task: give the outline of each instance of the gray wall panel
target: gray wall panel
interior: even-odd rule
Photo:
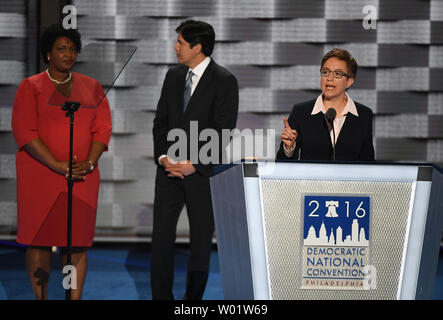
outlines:
[[[142,133],[131,135],[114,135],[111,140],[109,145],[109,149],[108,153],[119,155],[123,155],[130,158],[153,157],[153,145],[152,143],[153,139],[152,134],[150,131],[149,133],[141,134]],[[148,127],[149,123],[146,124]]]
[[[317,42],[322,43],[326,42],[326,19],[316,18],[301,18],[300,19],[282,20],[272,20],[272,42]]]
[[[18,84],[24,79],[25,75],[26,66],[25,62],[8,60],[0,61],[0,85],[9,84]]]
[[[322,56],[322,46],[317,44],[313,44],[285,43],[274,43],[273,64],[278,65],[317,65]]]
[[[13,0],[15,1],[7,0],[0,0],[0,5],[2,14],[3,13],[19,13],[25,15],[26,13],[26,2],[28,1],[22,0]]]
[[[434,68],[442,68],[443,66],[443,46],[430,46],[430,50],[429,67]]]
[[[7,235],[11,234],[15,234],[17,230],[17,220],[16,215],[17,209],[16,202],[14,201],[0,201],[0,230],[2,234],[6,234]]]
[[[389,138],[396,137],[400,138],[404,137],[413,138],[426,138],[428,135],[429,120],[427,115],[417,114],[401,114],[397,115],[381,115],[377,117],[374,128],[374,133],[375,137]]]
[[[237,64],[244,65],[271,65],[274,63],[273,58],[273,53],[274,45],[267,42],[241,42],[237,43],[217,43],[213,55],[214,59],[221,65],[233,65]]]
[[[361,20],[365,15],[363,12],[363,8],[369,5],[378,8],[378,4],[379,0],[326,0],[325,3],[326,4],[325,11],[325,18],[331,20]]]
[[[274,2],[265,0],[218,0],[217,3],[217,15],[225,17],[254,18],[271,18],[275,16],[274,7]]]
[[[427,137],[432,138],[443,138],[443,115],[430,115],[428,121],[428,133]]]
[[[128,16],[161,16],[163,17],[168,16],[168,1],[155,0],[157,1],[136,1],[136,3],[133,1],[117,1],[116,8],[117,13],[121,15]]]
[[[0,203],[5,201],[9,202],[10,201],[16,201],[16,180],[12,179],[0,179]]]
[[[19,85],[0,85],[0,108],[12,108],[14,101],[15,96],[18,86]]]
[[[100,168],[101,176],[102,180],[107,181],[123,182],[128,181],[135,181],[141,179],[147,179],[151,180],[154,179],[154,175],[149,169],[154,169],[154,163],[151,159],[147,159],[127,158],[131,155],[123,155],[117,156],[105,155],[100,163]]]
[[[260,87],[267,88],[271,86],[271,70],[269,67],[246,65],[230,65],[226,67],[237,77],[238,83],[240,88],[247,87]]]
[[[368,107],[376,114],[378,111],[377,97],[377,93],[375,90],[357,89],[353,89],[351,86],[351,89],[347,92],[353,100],[358,102]]]
[[[131,17],[118,15],[116,16],[86,16],[78,18],[79,31],[88,39],[156,39],[162,28],[167,22],[166,20],[160,21],[159,20],[146,17]]]
[[[13,137],[13,136],[12,132],[1,132],[0,130],[0,141],[1,153],[2,155],[9,154],[15,154],[17,150],[17,145]]]
[[[0,38],[0,60],[13,60],[24,61],[26,58],[26,42],[24,38]]]
[[[141,87],[121,88],[117,88],[109,92],[108,99],[110,104],[112,108],[126,110],[148,110],[155,111],[157,106],[158,100],[160,96],[161,86],[139,86]]]
[[[176,35],[173,35],[170,40],[155,39],[147,41],[138,41],[131,44],[137,46],[137,50],[133,57],[134,61],[132,62],[148,63],[155,64],[153,63],[164,64],[172,64],[176,63],[176,54],[174,50],[174,46],[176,41]]]
[[[319,66],[293,66],[289,67],[276,67],[272,68],[271,73],[271,88],[276,89],[295,89],[297,90],[301,89],[320,90],[320,77]]]
[[[362,67],[364,68],[359,68],[357,73],[358,77],[352,86],[355,89],[375,89],[376,85],[376,69],[374,68],[366,68]]]
[[[431,0],[430,5],[430,12],[431,20],[439,21],[443,21],[443,2],[440,0]]]
[[[403,43],[422,44],[429,44],[431,40],[430,30],[431,30],[431,21],[413,20],[403,20],[399,21],[395,21],[391,22],[379,21],[377,24],[377,43],[388,43],[399,44]]]
[[[308,17],[319,18],[323,16],[325,5],[323,1],[319,1],[301,0],[297,1],[289,0],[275,0],[274,3],[274,17],[279,18],[304,18]]]
[[[104,16],[109,15],[117,15],[117,3],[122,1],[114,0],[76,0],[72,2],[76,6],[77,12],[80,15]],[[137,6],[144,2],[138,1]],[[126,3],[130,4],[134,1],[128,1]]]
[[[438,163],[442,163],[443,161],[443,140],[437,140],[431,139],[433,140],[428,140],[427,145],[427,161],[435,162]]]
[[[216,39],[219,41],[272,41],[271,33],[272,21],[268,20],[254,19],[242,19],[234,18],[226,19],[222,17],[216,17],[210,16],[208,17],[200,17],[198,18],[211,24],[216,32]],[[175,29],[173,26],[171,29]]]
[[[217,12],[217,1],[195,0],[191,1],[183,0],[167,0],[167,16],[180,16],[184,17],[189,16],[206,16],[215,15]]]
[[[345,42],[364,43],[375,42],[377,38],[377,32],[374,30],[365,30],[362,26],[362,21],[333,20],[329,20],[327,23],[327,42]]]
[[[120,75],[114,85],[119,86],[156,85],[162,82],[162,77],[166,71],[166,67],[164,66],[149,65],[145,64],[131,63],[133,64],[127,66]],[[96,79],[104,86],[111,84],[123,67],[123,63],[103,62],[83,62],[76,65],[75,70],[80,73],[84,73]],[[1,60],[0,62],[0,68],[2,67]]]
[[[146,133],[150,126],[148,124],[153,122],[153,113],[147,113],[140,111],[135,111],[118,109],[112,111],[113,126],[113,133],[117,134],[139,133]]]
[[[376,138],[376,153],[380,158],[385,159],[389,161],[403,161],[406,159],[416,161],[426,161],[427,153],[427,144],[425,140],[398,138]]]
[[[443,21],[432,21],[431,24],[431,43],[436,44],[443,44]]]
[[[442,115],[443,113],[443,94],[441,93],[430,93],[429,96],[429,104],[428,108],[430,116],[431,115]]]
[[[16,177],[15,159],[15,155],[13,154],[4,154],[0,155],[0,179],[15,179]]]
[[[277,90],[279,91],[274,91],[273,104],[276,107],[275,112],[282,112],[287,111],[289,106],[309,100],[317,98],[318,92],[314,90]]]
[[[240,112],[257,112],[272,113],[281,112],[286,113],[288,109],[297,103],[316,98],[319,92],[306,90],[272,90],[262,89],[246,88],[240,90]]]
[[[26,31],[26,22],[25,15],[18,13],[13,12],[13,13],[9,12],[5,13],[0,11],[0,37],[15,37],[24,38]]]
[[[393,91],[405,91],[409,90],[414,91],[425,91],[429,90],[430,86],[429,81],[429,75],[430,73],[428,68],[412,67],[401,67],[399,68],[395,68],[385,69],[383,68],[377,69],[376,86],[376,90]]]
[[[254,88],[245,88],[239,90],[239,112],[272,112],[274,107],[272,103],[273,101],[274,92],[268,89]]]
[[[408,66],[412,67],[429,66],[429,46],[417,45],[391,44],[380,44],[378,47],[378,65],[381,67],[393,67]]]
[[[431,68],[429,71],[429,90],[432,91],[442,91],[443,89],[443,68]]]
[[[428,97],[427,93],[421,92],[400,92],[402,93],[395,92],[383,91],[379,91],[377,97],[377,107],[378,105],[377,113],[382,114],[387,114],[416,113],[420,113],[427,114],[428,108]]]
[[[11,126],[12,112],[12,108],[0,108],[0,131],[3,131],[8,132],[12,130]]]
[[[430,2],[427,0],[393,0],[385,1],[381,0],[383,1],[379,1],[379,19],[390,20],[415,19],[428,19],[430,10]]]

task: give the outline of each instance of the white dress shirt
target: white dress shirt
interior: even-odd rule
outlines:
[[[189,69],[186,75],[185,79],[189,78],[188,77],[189,72],[191,71],[193,72],[192,81],[191,93],[191,97],[195,90],[204,72],[211,61],[211,57],[206,57],[204,60],[193,69]]]

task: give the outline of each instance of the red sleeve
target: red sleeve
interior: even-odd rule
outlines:
[[[12,128],[13,134],[19,149],[23,148],[28,143],[38,138],[37,123],[37,103],[34,91],[29,83],[29,79],[24,79],[20,84],[16,93],[13,109],[12,118]]]
[[[105,97],[100,104],[97,109],[96,114],[92,128],[92,133],[93,141],[99,141],[105,144],[105,150],[107,152],[112,130],[112,124],[110,108],[109,103],[106,97]],[[103,97],[104,93],[103,89],[97,81],[96,89],[99,97]]]

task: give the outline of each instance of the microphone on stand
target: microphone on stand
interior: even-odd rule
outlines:
[[[333,123],[336,117],[337,113],[335,109],[331,107],[331,108],[328,109],[325,114],[325,119],[327,123],[328,124],[332,127],[333,135],[333,144],[332,142],[333,150],[333,159],[335,162],[335,132],[334,125]]]

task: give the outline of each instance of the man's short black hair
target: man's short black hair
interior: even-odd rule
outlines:
[[[49,62],[47,58],[47,53],[51,51],[55,42],[57,38],[62,37],[66,37],[70,39],[74,44],[76,48],[78,53],[80,53],[82,48],[81,36],[77,29],[66,29],[60,24],[53,24],[46,28],[42,34],[40,43],[41,49],[41,53],[43,61],[48,65]]]
[[[182,35],[185,41],[189,43],[191,48],[200,43],[202,47],[202,52],[206,57],[211,56],[214,47],[215,41],[215,32],[212,26],[206,22],[193,20],[188,20],[183,22],[176,28],[176,32]]]

